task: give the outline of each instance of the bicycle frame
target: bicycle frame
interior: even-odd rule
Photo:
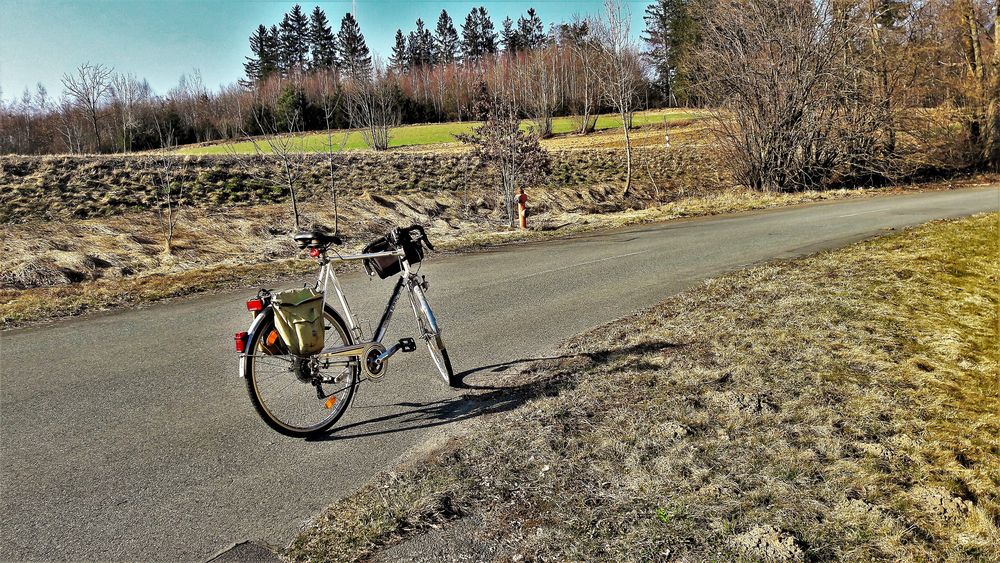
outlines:
[[[343,311],[343,315],[355,343],[326,349],[310,357],[338,365],[349,365],[356,362],[361,364],[363,370],[370,376],[374,375],[369,369],[369,361],[383,362],[400,350],[407,351],[404,341],[410,340],[412,347],[412,339],[404,339],[388,349],[381,344],[403,288],[412,289],[413,275],[403,249],[382,252],[342,255],[330,258],[324,253],[318,256],[321,265],[316,284],[316,290],[322,289],[322,307],[326,308],[330,288],[335,293]],[[365,340],[364,335],[351,308],[333,267],[333,263],[385,257],[397,257],[401,261],[402,270],[379,322],[370,340]],[[419,315],[416,302],[410,293],[410,299],[415,317]]]
[[[365,348],[373,344],[380,344],[384,337],[398,301],[401,292],[412,274],[402,249],[391,251],[345,255],[338,255],[335,259],[322,258],[320,270],[317,281],[317,290],[322,286],[323,304],[325,308],[331,286],[339,301],[349,328],[358,344],[347,346],[333,350],[321,352],[319,356],[360,356]],[[339,262],[362,260],[389,256],[396,257],[401,260],[402,271],[393,289],[386,307],[370,340],[364,342],[363,333],[350,306],[332,264]]]

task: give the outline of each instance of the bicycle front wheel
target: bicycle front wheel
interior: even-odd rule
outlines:
[[[434,315],[427,301],[422,287],[418,284],[414,284],[411,289],[411,294],[414,301],[414,307],[422,339],[426,342],[433,361],[444,381],[450,386],[454,387],[458,384],[451,365],[450,359],[442,338],[440,328]]]
[[[357,385],[360,367],[357,362],[347,364],[314,357],[296,357],[288,354],[274,326],[273,312],[267,311],[267,316],[249,340],[242,366],[251,401],[261,418],[274,430],[288,436],[303,437],[320,433],[328,429],[344,414]],[[333,309],[327,307],[325,311],[325,349],[353,344],[350,333],[345,323]]]

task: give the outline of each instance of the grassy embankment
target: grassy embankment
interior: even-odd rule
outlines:
[[[442,123],[400,126],[392,130],[390,148],[411,147],[456,143],[455,134],[469,134],[480,122],[449,122]],[[689,110],[656,110],[635,113],[632,124],[637,127],[667,123],[673,125],[699,119],[703,113]],[[257,152],[253,143],[247,141],[232,143],[215,143],[182,147],[176,151],[180,154],[197,155],[222,154],[244,154]],[[325,132],[300,134],[298,141],[292,145],[295,149],[304,152],[325,152],[329,150],[330,136]],[[363,150],[368,148],[359,131],[336,130],[332,133],[333,143],[337,150],[342,144],[345,150]],[[572,133],[576,128],[574,118],[568,117],[553,118],[553,134],[558,136]],[[597,120],[596,131],[621,129],[621,119],[616,115],[602,115]],[[265,141],[258,144],[264,153],[272,151]],[[523,130],[533,126],[533,122],[525,120],[522,124]]]
[[[467,400],[524,402],[518,410],[494,416],[424,460],[379,477],[360,492],[334,505],[297,537],[285,554],[295,560],[356,559],[415,533],[453,531],[447,544],[477,558],[579,560],[999,560],[1000,552],[1000,262],[1000,213],[954,222],[942,222],[797,261],[769,264],[712,280],[661,305],[569,340],[558,359],[538,363],[506,380],[507,390],[470,394]]]
[[[163,234],[156,214],[148,213],[70,221],[49,221],[0,226],[0,328],[10,328],[95,311],[134,306],[169,298],[233,288],[267,286],[289,276],[312,272],[316,266],[291,244],[287,205],[274,204],[221,210],[185,209],[176,231],[171,255],[163,255]],[[893,193],[895,189],[840,190],[771,194],[734,189],[635,207],[602,187],[576,193],[558,192],[543,195],[527,232],[498,228],[495,216],[459,194],[368,196],[341,205],[341,225],[347,237],[346,250],[359,250],[365,243],[397,224],[421,223],[430,226],[429,234],[442,251],[461,251],[644,223],[779,207],[818,201],[875,196]],[[301,208],[312,224],[333,225],[333,214],[329,204],[305,203]]]
[[[311,269],[291,245],[287,189],[266,178],[280,178],[279,163],[266,157],[250,159],[232,155],[111,155],[99,156],[9,157],[0,162],[0,327],[10,327],[96,310],[134,305],[165,298],[225,288],[259,285]],[[700,122],[676,121],[671,125],[672,148],[664,151],[662,129],[654,121],[632,133],[636,144],[634,186],[630,197],[621,197],[624,169],[620,129],[604,130],[587,136],[563,135],[548,140],[554,165],[551,174],[530,190],[532,231],[518,232],[504,229],[491,176],[473,156],[452,144],[431,145],[421,153],[352,151],[336,155],[335,178],[348,248],[358,248],[394,223],[430,225],[432,236],[450,250],[512,242],[652,221],[777,207],[816,200],[860,197],[893,192],[895,188],[771,194],[753,193],[732,185]],[[306,225],[333,223],[328,162],[323,154],[307,156],[298,190]],[[163,254],[163,234],[157,212],[156,171],[161,158],[177,158],[173,180],[181,186],[182,196],[173,254]]]

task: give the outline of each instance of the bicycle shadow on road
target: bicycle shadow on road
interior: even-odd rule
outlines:
[[[455,423],[481,416],[510,411],[537,397],[557,393],[560,386],[570,376],[565,374],[578,372],[579,368],[616,357],[629,356],[640,357],[651,350],[664,351],[681,345],[668,342],[648,342],[619,349],[603,350],[534,358],[523,358],[470,369],[456,374],[461,383],[462,396],[426,402],[400,402],[379,407],[397,407],[405,410],[335,427],[329,434],[306,439],[312,441],[347,440],[429,428]],[[643,368],[642,362],[631,366]],[[490,374],[484,381],[480,381],[486,373]],[[468,383],[470,377],[474,379],[474,383]]]
[[[456,390],[463,391],[462,395],[446,399],[421,403],[415,402],[399,402],[383,407],[402,407],[404,411],[380,416],[335,427],[327,434],[305,439],[311,441],[347,440],[429,428],[459,422],[480,416],[513,410],[531,398],[537,396],[539,387],[549,382],[537,380],[514,384],[515,378],[509,377],[518,373],[517,367],[547,360],[563,360],[576,355],[564,355],[533,358],[525,358],[469,369],[455,375],[461,383]],[[491,372],[490,384],[466,383],[471,375]],[[384,427],[385,423],[392,423],[391,428]]]

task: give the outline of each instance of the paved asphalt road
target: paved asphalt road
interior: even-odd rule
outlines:
[[[145,309],[98,315],[0,334],[0,559],[198,560],[236,541],[251,538],[284,545],[308,518],[459,421],[515,405],[464,400],[461,392],[447,389],[434,373],[427,351],[396,356],[383,383],[363,385],[355,407],[324,441],[288,439],[267,429],[252,410],[243,381],[237,378],[231,335],[248,324],[243,302],[249,290],[159,304]],[[483,384],[505,367],[548,354],[565,337],[655,303],[703,279],[759,261],[798,256],[841,245],[893,228],[1000,208],[1000,189],[984,188],[819,204],[767,212],[648,225],[467,255],[431,256],[422,269],[432,283],[428,297],[442,321],[455,370],[471,372],[468,380]],[[351,274],[344,283],[355,307],[374,324],[391,284]],[[397,311],[389,337],[410,335],[413,321],[402,306]]]

